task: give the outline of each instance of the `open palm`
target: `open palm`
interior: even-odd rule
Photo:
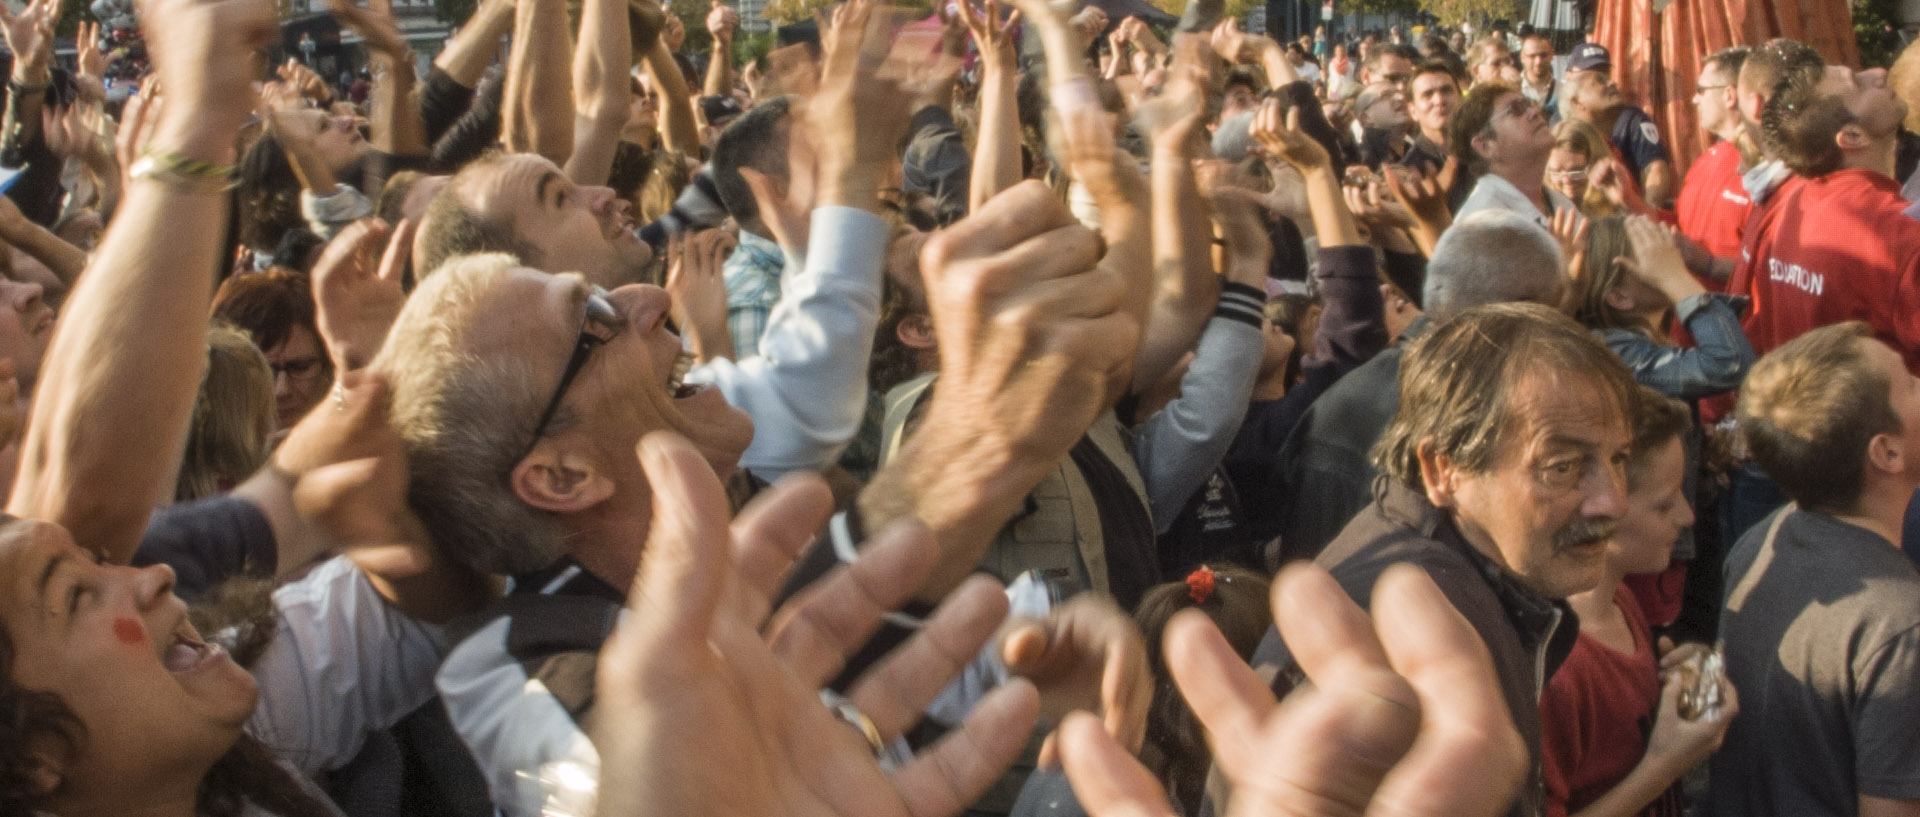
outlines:
[[[831,500],[819,481],[783,482],[729,526],[722,487],[691,443],[659,433],[642,440],[639,452],[654,490],[654,520],[626,619],[600,658],[595,744],[601,757],[600,815],[842,815],[846,817],[941,817],[959,812],[992,782],[1023,746],[1038,707],[1032,686],[1017,681],[988,696],[958,730],[897,770],[883,772],[863,734],[822,706],[818,691],[877,627],[884,610],[904,601],[932,567],[936,557],[925,529],[897,529],[876,539],[857,562],[835,571],[787,604],[764,633],[759,629],[783,573],[823,520]],[[866,674],[847,696],[889,740],[919,719],[925,705],[977,651],[1005,611],[1004,597],[991,580],[979,579],[958,589],[914,637]]]

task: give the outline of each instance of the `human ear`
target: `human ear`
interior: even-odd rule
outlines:
[[[556,513],[569,513],[588,509],[608,499],[614,492],[613,480],[586,457],[563,449],[551,440],[543,439],[532,452],[514,467],[510,480],[512,490],[522,501],[535,508]]]
[[[1900,438],[1890,434],[1881,434],[1873,437],[1869,442],[1868,461],[1871,466],[1884,472],[1896,474],[1903,473],[1910,467],[1906,460],[1904,444]]]
[[[1629,313],[1634,312],[1638,306],[1631,294],[1627,292],[1624,286],[1617,284],[1608,289],[1603,295],[1603,300],[1607,306],[1619,311]]]
[[[917,349],[931,349],[935,347],[936,341],[930,318],[922,315],[915,315],[902,320],[896,327],[896,336],[906,346]]]
[[[1835,137],[1835,142],[1842,151],[1858,151],[1871,146],[1872,140],[1858,124],[1851,123],[1842,127]]]
[[[1416,447],[1416,456],[1419,462],[1422,482],[1428,501],[1437,508],[1453,507],[1459,472],[1450,456],[1436,452],[1434,440],[1430,437],[1421,440]]]

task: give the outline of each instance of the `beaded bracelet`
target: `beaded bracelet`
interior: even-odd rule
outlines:
[[[132,166],[129,177],[136,180],[146,178],[189,192],[215,194],[224,194],[236,186],[234,166],[222,165],[197,160],[177,154],[160,152],[148,152]]]

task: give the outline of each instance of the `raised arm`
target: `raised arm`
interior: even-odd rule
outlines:
[[[621,129],[628,118],[631,92],[627,71],[633,56],[625,3],[619,0],[585,0],[578,42],[572,68],[572,89],[574,109],[573,151],[564,166],[566,175],[578,185],[604,186],[611,171]]]
[[[968,213],[1020,181],[1020,135],[1016,105],[1017,51],[1008,33],[1019,20],[1019,11],[1014,11],[1002,20],[998,0],[988,0],[977,12],[968,1],[957,3],[958,15],[973,35],[981,67],[978,132],[969,185]]]
[[[444,72],[457,84],[470,89],[477,87],[482,75],[498,53],[500,41],[514,26],[516,16],[514,0],[482,0],[468,20],[447,42],[444,48],[434,59],[434,66]]]
[[[868,32],[873,0],[854,0],[835,9],[833,28],[826,36],[826,58],[819,91],[801,114],[814,135],[819,167],[803,267],[785,273],[779,301],[771,311],[758,353],[738,362],[716,359],[691,371],[687,382],[712,383],[754,420],[756,436],[741,457],[741,465],[768,479],[793,470],[824,470],[856,432],[867,405],[866,375],[881,293],[882,263],[892,231],[879,216],[879,189],[905,128],[908,111],[897,102],[908,93],[897,82],[882,78],[861,54],[884,50],[880,32]]]
[[[1100,265],[1117,277],[1123,297],[1122,310],[1138,323],[1143,323],[1155,293],[1152,286],[1152,249],[1147,186],[1131,157],[1115,145],[1115,120],[1102,108],[1082,53],[1100,29],[1092,25],[1082,28],[1066,17],[1075,0],[1020,0],[1021,11],[1044,46],[1050,84],[1050,102],[1057,121],[1054,140],[1072,177],[1088,191],[1099,211],[1100,233],[1108,249]],[[1110,372],[1123,381],[1134,376],[1130,366]],[[1104,17],[1089,7],[1103,27]],[[1110,396],[1117,401],[1120,395],[1117,388]]]
[[[1226,455],[1245,416],[1259,370],[1264,341],[1264,284],[1273,249],[1257,204],[1249,197],[1217,197],[1222,210],[1217,216],[1226,242],[1224,272],[1231,285],[1222,290],[1201,335],[1192,360],[1180,383],[1179,394],[1161,410],[1136,427],[1133,449],[1151,502],[1156,533],[1164,533]]]
[[[732,47],[734,35],[740,21],[738,12],[725,5],[723,0],[713,0],[705,25],[713,38],[713,46],[704,80],[703,94],[710,96],[731,94],[733,80]]]
[[[395,156],[425,156],[428,151],[426,128],[420,109],[414,102],[416,79],[414,53],[400,33],[392,12],[392,0],[369,0],[366,8],[355,6],[351,0],[329,0],[333,14],[343,24],[361,35],[367,44],[374,81],[371,102],[371,144],[374,149]],[[379,192],[367,185],[369,196]]]
[[[1325,148],[1299,129],[1298,110],[1283,110],[1280,100],[1268,99],[1259,107],[1248,133],[1272,155],[1278,156],[1299,170],[1304,179],[1314,227],[1322,249],[1363,244],[1355,222],[1347,207],[1342,189]]]
[[[503,111],[502,141],[509,152],[536,152],[564,167],[573,149],[574,115],[567,56],[570,48],[564,0],[517,0],[514,10],[513,45],[509,59]]]
[[[1125,310],[1121,275],[1100,265],[1100,238],[1077,222],[1044,184],[1028,181],[1011,188],[957,224],[931,237],[921,256],[942,366],[923,420],[861,494],[858,509],[868,530],[879,530],[894,521],[914,517],[930,527],[940,550],[939,562],[917,596],[923,601],[938,602],[976,568],[983,552],[1041,478],[1053,469],[1122,390],[1138,338],[1139,319]]]
[[[1208,204],[1200,195],[1193,167],[1212,89],[1211,72],[1206,70],[1206,39],[1191,33],[1177,37],[1175,64],[1164,92],[1141,108],[1139,123],[1151,140],[1150,183],[1152,226],[1153,285],[1134,376],[1136,386],[1158,382],[1193,346],[1214,309],[1220,290],[1220,279],[1213,268],[1212,249],[1213,232]]]
[[[651,78],[659,99],[663,143],[668,150],[687,155],[696,155],[700,146],[697,121],[692,106],[691,92],[684,76],[665,45],[657,43],[646,55],[643,65]]]
[[[166,97],[119,214],[104,237],[94,265],[75,290],[47,356],[8,511],[17,515],[56,522],[114,563],[129,561],[152,510],[170,495],[204,363],[208,305],[225,230],[234,133],[252,109],[253,52],[276,36],[273,6],[264,0],[153,0],[143,6],[141,18]]]

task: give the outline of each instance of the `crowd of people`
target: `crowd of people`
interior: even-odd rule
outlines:
[[[1655,121],[1620,93],[1608,50],[1527,30],[1274,38],[1249,33],[1202,0],[1171,30],[1070,0],[960,0],[924,19],[865,0],[838,1],[746,60],[739,11],[712,0],[707,51],[690,53],[685,21],[654,0],[483,0],[429,64],[413,52],[386,0],[330,0],[369,56],[365,75],[322,78],[307,49],[269,66],[277,12],[267,0],[142,0],[81,28],[70,64],[53,57],[61,0],[33,0],[0,18],[10,60],[0,160],[0,414],[9,498],[0,533],[0,815],[547,815],[1868,815],[1920,813],[1920,504],[1920,50],[1885,70],[1853,70],[1784,39],[1708,55],[1693,100],[1712,148],[1683,167]]]

